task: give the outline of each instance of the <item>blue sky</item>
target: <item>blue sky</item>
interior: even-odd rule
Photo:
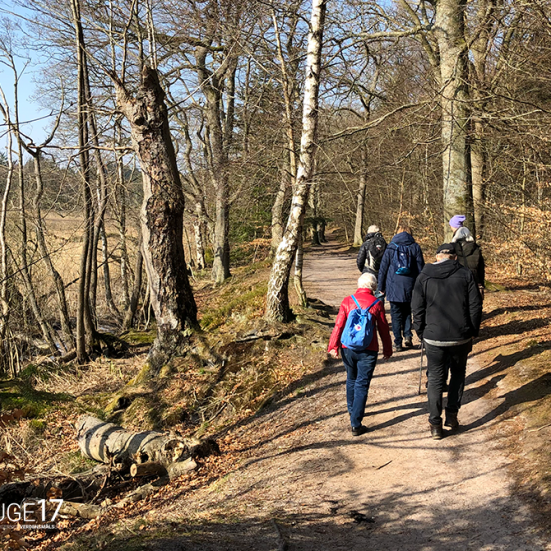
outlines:
[[[34,77],[41,68],[25,57],[18,57],[15,62],[19,71],[25,70],[20,78],[19,86],[20,120],[25,123],[23,132],[32,137],[35,143],[40,143],[46,135],[46,130],[50,122],[49,111],[42,109],[33,101],[32,97],[35,92]],[[0,63],[0,83],[6,95],[11,108],[13,108],[13,74],[10,68]],[[10,18],[14,19],[16,14],[25,15],[25,9],[15,6],[11,0],[0,0],[0,19]],[[5,128],[2,124],[0,128],[0,147],[5,147],[6,140],[4,136]]]

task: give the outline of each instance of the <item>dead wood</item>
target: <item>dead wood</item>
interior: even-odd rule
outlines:
[[[105,463],[109,462],[109,455],[113,456],[115,464],[126,464],[129,468],[132,463],[156,462],[166,466],[180,459],[187,449],[184,439],[171,435],[152,431],[136,432],[129,431],[112,423],[108,423],[90,416],[83,416],[78,419],[76,426],[77,430],[77,438],[81,451],[85,456]]]
[[[167,467],[168,475],[171,481],[197,468],[197,463],[191,458],[186,459],[188,460],[173,463]]]
[[[112,423],[108,423],[90,416],[81,416],[76,423],[77,439],[82,453],[89,458],[108,463],[112,455],[115,465],[125,466],[128,470],[132,464],[156,463],[166,468],[173,463],[183,461],[188,458],[203,458],[219,452],[218,444],[212,439],[183,438],[170,434],[151,431],[137,432],[129,431]]]
[[[159,463],[151,462],[147,462],[145,463],[135,463],[131,466],[130,471],[130,475],[135,478],[138,477],[155,476],[166,476],[167,472],[167,468]]]

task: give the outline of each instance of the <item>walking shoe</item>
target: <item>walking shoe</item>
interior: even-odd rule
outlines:
[[[402,346],[400,345],[395,345],[393,348],[394,351],[397,352],[402,352],[404,350]]]
[[[355,436],[360,436],[366,433],[369,430],[363,425],[358,426],[360,427],[352,427],[352,435]]]
[[[441,423],[437,425],[436,425],[429,423],[430,427],[431,435],[432,439],[436,440],[440,440],[443,436],[443,432],[442,425]]]
[[[458,418],[457,419],[458,414],[456,413],[448,412],[446,411],[445,423],[444,423],[446,427],[451,427],[449,428],[453,431],[457,429],[458,429],[459,425]]]
[[[406,337],[404,343],[406,348],[413,348],[412,338],[410,337]]]

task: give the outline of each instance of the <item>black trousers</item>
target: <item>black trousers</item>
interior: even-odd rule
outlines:
[[[472,341],[461,345],[445,347],[435,346],[425,343],[425,348],[428,367],[428,393],[429,423],[438,425],[442,423],[443,395],[443,388],[448,376],[451,371],[451,377],[449,385],[446,410],[451,413],[457,413],[460,408],[464,389],[467,358],[469,353],[472,349]]]

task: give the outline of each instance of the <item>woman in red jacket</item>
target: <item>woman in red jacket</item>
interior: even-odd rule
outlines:
[[[328,348],[329,355],[334,358],[338,358],[339,346],[342,351],[342,357],[347,373],[346,390],[347,404],[353,435],[359,436],[367,431],[366,427],[362,425],[369,386],[372,378],[377,359],[379,347],[376,333],[374,330],[372,340],[365,350],[359,352],[346,348],[341,342],[341,336],[350,312],[357,307],[353,299],[349,296],[345,298],[341,304],[331,336]],[[379,301],[370,311],[383,344],[383,356],[385,360],[392,356],[392,345],[388,323],[386,319],[383,303]],[[373,294],[377,287],[377,279],[371,273],[364,273],[358,280],[358,289],[354,295],[362,309],[367,308],[377,300]]]

